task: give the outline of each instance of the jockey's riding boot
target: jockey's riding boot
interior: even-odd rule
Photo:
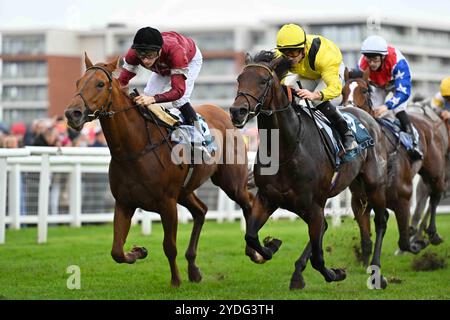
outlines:
[[[315,107],[324,114],[341,136],[342,141],[346,153],[358,147],[358,145],[351,130],[348,127],[347,123],[340,113],[330,101],[326,101]]]
[[[396,114],[396,116],[400,121],[402,128],[403,131],[410,135],[411,139],[413,142],[413,148],[407,151],[410,157],[413,161],[424,159],[423,158],[423,154],[419,148],[418,146],[418,142],[414,133],[411,122],[408,115],[405,111],[401,111]]]
[[[185,124],[194,126],[194,124],[197,120],[198,123],[198,119],[197,115],[195,111],[189,102],[187,102],[179,108],[185,120]]]
[[[187,102],[179,108],[185,120],[185,124],[193,126],[197,129],[199,133],[203,136],[203,131],[202,129],[197,115],[191,104]],[[200,145],[194,144],[194,148],[200,149],[204,154],[206,159],[212,158],[210,153],[204,145],[203,146],[204,142]]]

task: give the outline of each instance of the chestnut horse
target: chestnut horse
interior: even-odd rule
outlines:
[[[279,158],[279,164],[273,164],[277,170],[269,174],[264,172],[266,165],[260,159],[264,147],[260,144],[254,168],[254,177],[258,190],[247,225],[245,238],[248,246],[255,250],[266,260],[270,260],[281,244],[280,240],[266,238],[262,247],[257,234],[276,209],[283,208],[296,214],[308,224],[310,241],[296,263],[290,282],[290,289],[302,289],[305,285],[302,273],[309,259],[313,267],[321,273],[327,282],[345,280],[346,272],[342,269],[326,269],[321,241],[328,226],[324,217],[324,209],[327,199],[338,194],[351,184],[357,189],[367,194],[369,203],[375,210],[377,217],[377,255],[374,255],[373,264],[380,266],[381,245],[386,225],[385,192],[384,188],[387,176],[386,161],[385,155],[377,142],[382,134],[373,118],[365,112],[357,108],[346,108],[345,111],[354,114],[369,131],[375,142],[374,147],[363,150],[361,154],[352,161],[341,165],[333,183],[334,169],[312,119],[306,112],[291,104],[287,95],[282,86],[280,81],[290,68],[290,61],[283,57],[275,58],[273,52],[263,51],[252,60],[248,55],[244,69],[238,77],[238,92],[234,103],[230,110],[234,125],[241,128],[253,117],[257,117],[258,127],[260,134],[265,130],[279,132],[279,141],[273,141],[268,149],[271,153],[275,143],[279,143],[279,154],[271,155]]]
[[[77,93],[71,100],[65,113],[70,127],[80,131],[86,122],[99,118],[112,157],[109,168],[110,188],[115,199],[114,220],[114,234],[111,255],[117,263],[132,263],[147,256],[147,251],[142,247],[134,247],[130,252],[124,252],[124,246],[130,227],[132,217],[136,209],[140,208],[160,214],[164,233],[163,248],[169,262],[171,271],[171,286],[178,287],[181,281],[176,261],[177,251],[176,243],[177,227],[177,203],[186,207],[192,215],[194,222],[189,244],[185,256],[188,262],[188,276],[190,281],[199,282],[202,278],[200,271],[195,262],[199,237],[208,207],[194,194],[195,190],[211,177],[212,182],[225,191],[227,195],[241,206],[245,217],[250,213],[253,196],[247,189],[247,155],[245,150],[238,150],[238,145],[226,140],[226,131],[231,131],[237,139],[243,143],[243,138],[232,125],[228,114],[218,106],[210,105],[201,105],[194,109],[204,117],[210,128],[222,134],[216,142],[219,149],[216,153],[217,157],[228,152],[244,160],[231,164],[223,163],[215,161],[211,164],[195,164],[192,174],[186,185],[183,185],[190,169],[188,164],[176,164],[171,159],[173,143],[169,140],[170,131],[154,122],[145,121],[130,97],[121,90],[118,80],[111,75],[117,67],[118,58],[110,63],[99,63],[94,66],[86,55],[85,60],[86,72],[77,82]]]
[[[410,242],[410,230],[409,225],[411,202],[411,197],[413,189],[413,178],[418,172],[429,189],[430,203],[430,225],[427,231],[431,237],[438,237],[435,222],[436,209],[444,189],[445,163],[445,156],[448,140],[438,132],[435,125],[428,119],[418,114],[409,113],[409,117],[419,133],[424,159],[420,161],[411,162],[405,148],[401,146],[391,132],[377,124],[383,132],[383,138],[380,142],[389,154],[387,197],[387,207],[393,210],[396,216],[399,234],[399,239],[398,243],[400,250],[416,253],[423,247],[420,242]],[[346,83],[343,89],[343,104],[358,107],[373,115],[373,111],[370,97],[371,91],[368,80],[369,72],[364,72],[361,77],[351,77],[346,70],[345,79]],[[355,217],[359,225],[361,234],[361,244],[364,263],[367,264],[372,248],[372,243],[370,237],[370,207],[364,208],[358,205],[359,199],[354,199],[352,203]]]

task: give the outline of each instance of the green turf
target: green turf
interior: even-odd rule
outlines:
[[[306,289],[294,291],[288,289],[294,263],[306,243],[307,229],[304,221],[269,221],[260,234],[260,239],[270,234],[285,241],[279,251],[272,260],[262,265],[253,264],[244,254],[244,235],[238,223],[218,223],[206,220],[200,240],[197,261],[203,275],[202,283],[190,283],[187,279],[187,265],[184,255],[192,224],[180,225],[178,235],[178,262],[183,282],[179,289],[169,287],[170,273],[168,263],[162,249],[162,226],[154,222],[152,236],[141,236],[139,226],[132,227],[126,246],[128,250],[133,244],[146,246],[149,251],[147,259],[138,261],[133,265],[115,264],[110,255],[112,236],[112,225],[98,226],[85,226],[79,229],[64,227],[49,227],[48,244],[36,245],[36,228],[28,228],[17,231],[8,230],[6,234],[6,244],[0,247],[0,299],[450,299],[450,272],[448,265],[450,234],[450,215],[438,215],[437,222],[439,233],[446,240],[438,247],[426,247],[425,251],[435,252],[446,259],[447,267],[436,271],[418,272],[412,270],[411,262],[414,255],[394,256],[398,235],[395,218],[391,216],[385,239],[382,257],[382,272],[388,278],[398,280],[402,283],[390,283],[386,290],[368,290],[366,284],[368,276],[365,270],[356,260],[353,247],[359,242],[359,233],[356,223],[350,218],[343,219],[341,227],[330,227],[324,239],[325,259],[327,267],[346,267],[347,279],[338,283],[326,283],[320,274],[308,264],[304,274]],[[70,265],[78,265],[81,270],[81,290],[67,290],[66,283],[68,276],[65,269]]]

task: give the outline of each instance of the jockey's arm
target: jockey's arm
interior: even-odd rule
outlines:
[[[123,67],[118,79],[122,87],[123,87],[127,86],[130,80],[136,76],[139,65],[139,61],[134,51],[135,50],[130,49],[124,58],[123,57],[124,61]]]
[[[411,94],[411,77],[409,67],[405,60],[400,60],[397,64],[393,71],[394,84],[395,88],[394,94],[392,98],[386,102],[387,109],[393,109],[400,105],[408,100]]]
[[[322,96],[322,101],[326,101],[331,100],[337,97],[341,94],[342,90],[342,85],[341,81],[339,77],[339,64],[333,64],[333,65],[322,67],[321,77],[324,82],[327,86],[325,89],[321,90]]]

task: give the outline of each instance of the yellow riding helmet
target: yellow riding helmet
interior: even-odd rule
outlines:
[[[306,34],[302,27],[295,24],[284,24],[277,34],[277,44],[276,48],[280,50],[283,49],[299,49],[305,47],[306,39]]]
[[[446,77],[448,78],[443,79],[440,86],[440,92],[443,97],[450,96],[450,77]]]

